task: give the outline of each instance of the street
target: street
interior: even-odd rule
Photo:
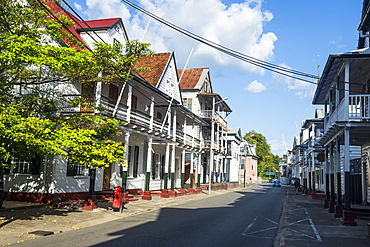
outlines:
[[[148,212],[90,227],[55,235],[42,237],[20,243],[24,246],[273,246],[277,232],[282,211],[285,192],[285,188],[273,188],[271,184],[256,185],[246,189],[183,204]]]

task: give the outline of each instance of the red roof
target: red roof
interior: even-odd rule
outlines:
[[[143,72],[139,73],[138,75],[153,86],[156,87],[168,63],[172,53],[158,53],[151,57],[147,57],[149,56],[142,57],[138,60],[138,64],[135,65],[134,68],[146,67],[150,68],[150,70]]]
[[[122,19],[118,18],[113,18],[96,20],[84,21],[86,22],[81,21],[75,16],[61,7],[53,1],[49,1],[45,3],[50,9],[50,10],[57,18],[62,15],[63,15],[72,20],[76,23],[76,24],[67,29],[66,32],[70,32],[80,41],[84,43],[86,47],[88,47],[84,40],[80,35],[79,32],[81,32],[82,28],[90,28],[86,25],[88,24],[91,28],[95,29],[98,28],[105,29],[110,27],[114,25]],[[87,48],[82,48],[77,46],[78,45],[73,45],[71,46],[77,49],[85,49]],[[64,39],[64,42],[68,43],[68,41]]]
[[[121,21],[121,18],[111,18],[107,19],[91,20],[83,22],[79,21],[79,24],[81,25],[77,25],[77,29],[81,28],[85,28],[88,29],[89,27],[87,26],[90,26],[92,28],[109,28],[113,26],[118,22]]]
[[[186,69],[181,79],[180,84],[180,88],[183,89],[194,89],[198,82],[204,70],[208,68],[194,68],[192,69]],[[180,79],[182,72],[183,74],[183,69],[179,69],[178,71],[178,75]]]

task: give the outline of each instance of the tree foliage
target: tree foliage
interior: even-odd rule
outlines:
[[[258,163],[258,176],[264,176],[266,172],[277,172],[280,158],[276,155],[272,154],[270,145],[267,143],[267,139],[264,135],[253,130],[245,134],[244,139],[248,142],[256,145],[256,154],[259,158]]]
[[[121,143],[113,140],[116,136],[121,134],[118,130],[118,126],[122,124],[120,121],[97,115],[76,114],[65,116],[59,114],[62,106],[66,104],[66,100],[57,89],[59,85],[69,83],[80,83],[86,86],[93,85],[98,82],[121,85],[131,78],[133,73],[142,71],[148,68],[133,68],[139,58],[144,55],[152,55],[148,44],[131,41],[124,44],[117,43],[113,45],[102,43],[94,43],[94,51],[89,50],[85,44],[67,30],[75,24],[63,11],[54,15],[49,12],[50,1],[24,0],[0,0],[0,75],[0,163],[7,165],[12,158],[29,161],[40,155],[60,155],[69,160],[71,164],[82,163],[89,167],[103,168],[114,162],[123,162],[124,148]]]

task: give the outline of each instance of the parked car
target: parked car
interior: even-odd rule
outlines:
[[[281,187],[281,185],[280,181],[276,180],[273,182],[273,187]]]

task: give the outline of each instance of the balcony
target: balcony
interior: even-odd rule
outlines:
[[[78,113],[89,114],[93,114],[98,111],[93,108],[96,104],[96,100],[95,95],[64,95],[65,102],[61,114],[65,115]],[[162,120],[157,118],[153,118],[153,125],[152,129],[150,128],[151,116],[146,113],[133,108],[132,107],[130,114],[130,118],[129,123],[135,125],[142,127],[146,129],[151,129],[152,131],[167,134],[167,132],[171,136],[173,136],[173,131],[172,129],[168,132],[168,123],[163,124]],[[201,143],[200,139],[194,137],[188,134],[184,134],[184,132],[180,129],[176,129],[176,142],[196,148],[201,148]],[[113,117],[113,112],[116,106],[116,101],[104,96],[101,96],[99,113],[103,114],[104,116]],[[128,112],[128,106],[119,102],[114,118],[127,122]],[[73,104],[70,102],[78,102]]]
[[[216,112],[215,113],[213,118],[215,122],[222,126],[222,127],[226,129],[227,128],[227,124],[226,120],[222,117]],[[200,113],[200,117],[211,120],[212,116],[212,110],[202,110]]]
[[[61,113],[65,115],[77,113],[92,114],[98,111],[94,109],[96,103],[96,99],[94,95],[63,95],[66,100],[63,106],[63,109]],[[130,118],[129,123],[135,125],[148,129],[150,129],[151,116],[144,112],[132,108],[130,114]],[[105,116],[111,117],[113,116],[113,112],[116,106],[116,101],[104,96],[101,96],[100,103],[100,107],[99,112]],[[119,102],[114,118],[127,122],[128,113],[128,106]],[[168,133],[168,123],[165,123],[162,131],[161,131],[163,123],[161,119],[154,118],[153,123],[153,131],[164,133]],[[71,102],[79,102],[79,104],[71,104]]]
[[[326,116],[325,121],[325,133],[336,121],[362,121],[370,119],[370,95],[366,95],[362,94],[363,95],[349,95],[349,101],[348,105],[349,106],[345,105],[344,99],[340,102],[336,109],[331,114]]]

